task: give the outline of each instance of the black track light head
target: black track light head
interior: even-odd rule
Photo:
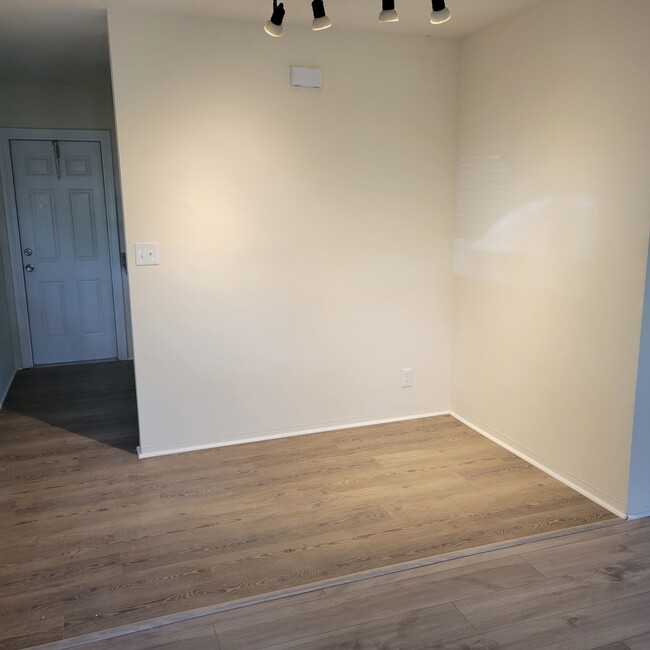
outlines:
[[[278,37],[282,36],[283,30],[282,24],[285,14],[284,4],[281,2],[278,4],[277,0],[273,0],[273,11],[270,20],[266,23],[264,28],[267,34],[274,37]]]
[[[312,7],[313,15],[312,30],[317,31],[326,29],[332,26],[330,19],[326,16],[323,0],[312,0]]]

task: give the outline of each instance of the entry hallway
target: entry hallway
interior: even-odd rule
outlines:
[[[243,598],[257,597],[369,571],[381,572],[402,562],[429,563],[427,558],[584,525],[616,521],[610,513],[447,416],[298,437],[144,460],[134,454],[138,436],[131,364],[116,363],[34,369],[19,373],[0,414],[0,648],[22,648],[169,616],[180,617],[192,609],[223,606]],[[356,589],[373,586],[366,582],[297,598],[322,598],[322,624],[332,627],[307,634],[319,634],[357,622],[355,607],[367,606],[390,626],[401,613],[389,599],[372,602]],[[493,610],[473,621],[470,611],[457,610],[453,589],[443,601],[427,602],[426,607],[442,607],[436,617],[410,618],[399,629],[445,623],[445,638],[460,638],[485,625],[503,626]],[[462,580],[471,595],[543,580],[552,572],[517,558],[493,584],[490,570],[473,579],[474,569]],[[584,573],[584,592],[616,593],[629,574],[646,576],[642,559],[628,566]],[[224,625],[219,635],[226,647],[255,647],[260,642]],[[262,634],[283,643],[299,639],[300,627],[279,625],[292,639]],[[525,601],[515,596],[499,616],[516,613]],[[351,618],[341,619],[331,609],[338,601]],[[422,570],[437,573],[454,565]],[[568,568],[558,575],[574,575]],[[541,608],[541,596],[532,599]]]

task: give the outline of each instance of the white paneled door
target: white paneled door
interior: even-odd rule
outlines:
[[[117,338],[105,193],[100,142],[53,140],[10,140],[10,146],[33,359],[34,364],[39,365],[109,359],[118,357]]]

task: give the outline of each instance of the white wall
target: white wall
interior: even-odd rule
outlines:
[[[634,516],[650,516],[650,473],[649,469],[650,457],[650,262],[647,269],[644,307],[637,386],[634,425],[634,433],[632,443],[628,505],[628,513]]]
[[[453,206],[457,61],[454,41],[332,30],[314,35],[307,26],[288,29],[282,39],[268,38],[260,25],[172,16],[109,12],[109,29],[128,247],[139,240],[160,242],[160,266],[135,268],[130,258],[136,372],[142,448],[144,454],[353,423],[436,412],[449,408],[451,319],[450,241]],[[322,66],[326,84],[321,92],[290,89],[289,64]],[[414,367],[415,388],[400,389],[400,368]]]
[[[645,0],[627,0],[613,8],[609,0],[547,0],[516,16],[464,40],[461,52],[461,78],[458,210],[455,240],[455,307],[453,409],[457,413],[618,510],[626,509],[635,387],[650,214],[650,74],[650,3]]]

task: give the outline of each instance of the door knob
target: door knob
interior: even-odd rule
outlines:
[[[25,270],[28,272],[33,272],[34,270],[34,265],[30,264],[28,264],[25,266]]]
[[[25,248],[24,251],[24,255],[26,256],[30,256],[33,254],[33,250],[30,248]]]

